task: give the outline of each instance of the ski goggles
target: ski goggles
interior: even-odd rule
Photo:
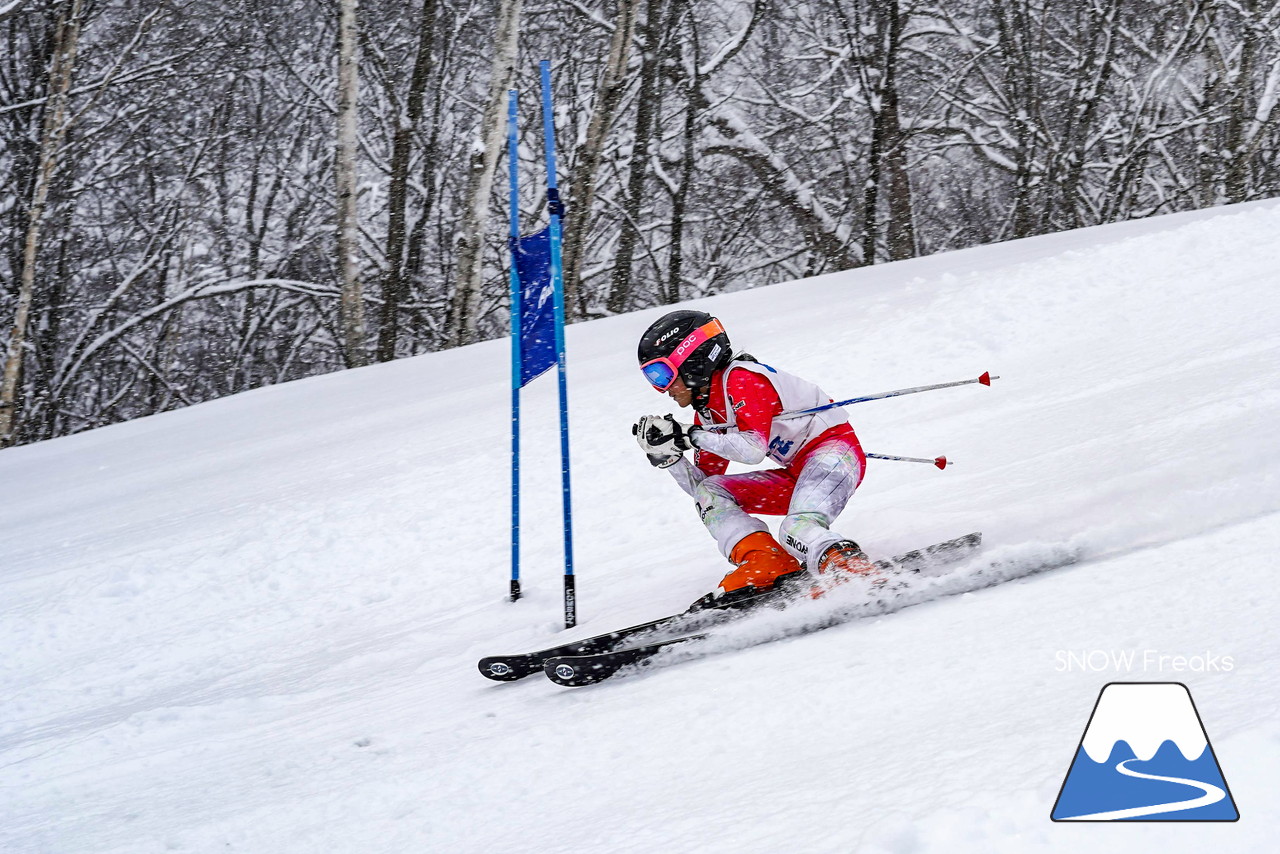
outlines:
[[[649,361],[641,365],[641,369],[647,379],[656,390],[665,392],[671,387],[678,375],[680,367],[700,345],[715,336],[724,333],[724,328],[717,319],[713,319],[692,332],[681,341],[668,357],[661,357]]]

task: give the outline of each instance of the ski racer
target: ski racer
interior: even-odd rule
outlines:
[[[702,311],[679,310],[664,315],[644,332],[638,346],[638,362],[648,382],[682,408],[694,407],[694,424],[681,423],[671,415],[643,416],[632,430],[652,465],[668,470],[682,489],[694,498],[700,518],[734,568],[723,577],[717,590],[700,601],[711,607],[729,607],[766,589],[813,576],[875,573],[875,568],[855,542],[829,529],[863,479],[866,457],[842,408],[793,417],[783,415],[833,402],[817,385],[762,363],[746,353],[734,353],[721,321]],[[779,467],[736,474],[725,474],[730,461],[753,466],[767,459]],[[758,515],[782,516],[778,541]],[[692,463],[683,455],[692,449]]]

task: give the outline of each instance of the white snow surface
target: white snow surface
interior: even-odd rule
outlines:
[[[634,342],[662,308],[572,326],[568,331],[575,551],[581,624],[564,633],[556,381],[545,377],[524,391],[524,600],[509,603],[509,344],[497,341],[276,387],[0,454],[0,850],[17,854],[193,852],[804,852],[1271,851],[1280,832],[1280,428],[1280,204],[1268,201],[1024,240],[724,295],[695,303],[722,318],[735,344],[842,397],[994,373],[998,382],[862,404],[847,410],[868,451],[954,459],[951,469],[877,461],[836,527],[879,556],[982,529],[986,548],[932,588],[939,598],[803,634],[794,620],[822,622],[822,606],[734,627],[704,657],[671,662],[585,689],[561,689],[540,676],[504,685],[480,677],[475,661],[674,613],[715,585],[726,568],[685,495],[638,452],[628,428],[637,415],[670,409],[635,369]],[[1101,688],[1111,681],[1177,681],[1188,685],[1242,817],[1236,824],[1053,824],[1048,816]],[[1075,563],[982,588],[993,569],[1065,562]]]

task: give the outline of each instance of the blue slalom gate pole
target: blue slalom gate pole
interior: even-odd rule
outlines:
[[[508,133],[510,220],[511,251],[510,286],[512,354],[512,465],[512,495],[511,502],[512,526],[510,600],[517,601],[521,594],[519,563],[520,558],[520,391],[522,384],[521,322],[522,310],[521,288],[518,274],[515,254],[518,250],[519,228],[518,195],[517,90],[509,90]]]
[[[576,601],[572,541],[569,434],[564,326],[565,314],[561,252],[561,220],[563,209],[558,191],[553,112],[552,107],[550,60],[540,62],[544,136],[548,181],[548,202],[550,213],[550,238],[551,276],[554,296],[555,328],[559,387],[565,570],[564,579],[564,606],[565,628],[576,626]]]

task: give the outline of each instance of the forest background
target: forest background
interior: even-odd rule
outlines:
[[[521,204],[526,232],[546,218],[536,61],[552,59],[561,185],[566,201],[566,308],[570,322],[855,267],[1042,233],[1274,196],[1280,191],[1276,102],[1280,80],[1280,3],[1257,0],[726,0],[286,0],[0,0],[0,447],[43,440],[296,378],[458,346],[508,333],[504,111],[508,87],[523,91]]]

